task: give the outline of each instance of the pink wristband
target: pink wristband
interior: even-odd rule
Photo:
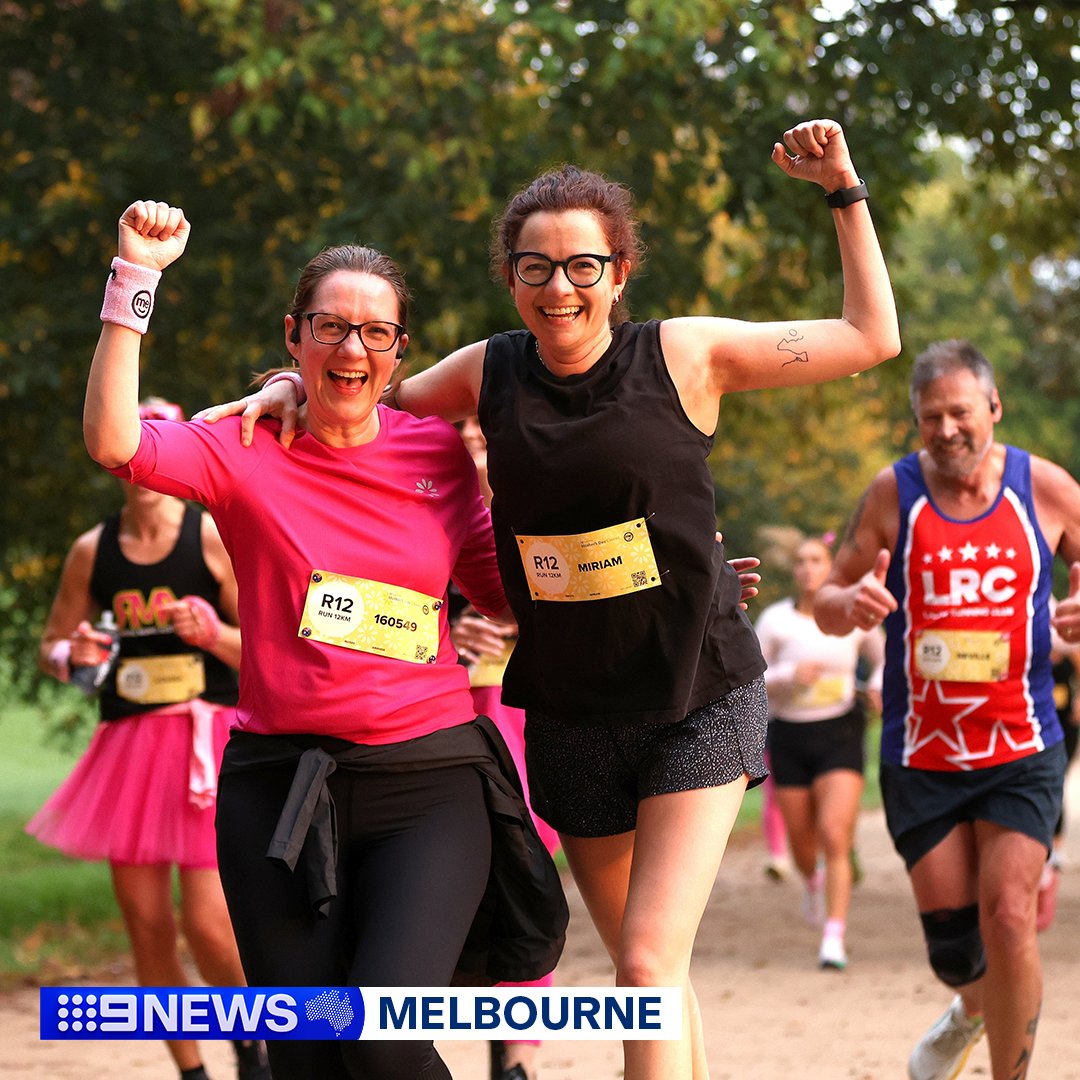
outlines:
[[[182,601],[188,604],[196,613],[201,632],[199,638],[188,643],[200,649],[207,650],[213,647],[220,638],[221,622],[217,612],[211,603],[202,597],[197,595],[183,596]]]
[[[67,638],[63,638],[56,641],[51,648],[48,655],[49,662],[53,665],[55,677],[61,682],[66,683],[70,681],[70,667],[71,641]]]
[[[118,257],[114,257],[105,290],[104,299],[100,317],[102,321],[124,326],[142,334],[146,332],[153,307],[154,295],[162,272],[146,267],[130,263]]]
[[[306,391],[304,386],[302,377],[297,372],[286,371],[279,372],[267,379],[264,388],[275,382],[283,380],[288,380],[293,383],[296,393],[296,404],[298,407],[304,404],[307,399]]]

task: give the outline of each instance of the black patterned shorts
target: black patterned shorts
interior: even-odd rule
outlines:
[[[764,681],[761,677],[692,712],[676,723],[645,720],[628,723],[570,724],[550,715],[527,711],[524,749],[533,811],[560,832],[577,837],[598,837],[615,835],[635,829],[639,801],[650,796],[725,785],[747,774],[753,787],[768,775],[763,757],[769,713]]]

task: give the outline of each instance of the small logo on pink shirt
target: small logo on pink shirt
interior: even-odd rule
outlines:
[[[439,493],[433,482],[426,479],[422,479],[416,482],[416,493],[433,497],[438,497]]]

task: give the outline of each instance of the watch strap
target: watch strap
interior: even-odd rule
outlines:
[[[866,183],[861,178],[859,183],[855,186],[839,189],[825,196],[825,201],[830,208],[843,208],[862,200],[868,199],[869,195]]]

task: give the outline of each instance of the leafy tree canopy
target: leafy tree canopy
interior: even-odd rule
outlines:
[[[0,67],[9,82],[0,117],[0,273],[6,302],[0,314],[0,415],[8,496],[1,512],[5,551],[0,608],[39,614],[70,539],[117,502],[112,481],[89,464],[80,443],[81,399],[117,217],[132,197],[162,198],[184,207],[194,225],[189,251],[164,280],[146,349],[145,387],[194,408],[235,395],[252,371],[281,361],[281,321],[297,270],[321,244],[361,239],[399,258],[417,297],[410,361],[417,366],[514,321],[504,290],[491,282],[487,262],[488,224],[508,194],[549,164],[572,159],[633,187],[651,255],[630,296],[639,316],[718,311],[753,319],[836,312],[840,296],[835,240],[817,190],[789,181],[767,161],[772,144],[794,121],[832,115],[845,126],[897,279],[909,337],[963,318],[925,310],[927,281],[947,282],[953,256],[978,296],[980,282],[995,282],[1018,362],[1035,364],[1050,393],[1075,393],[1077,188],[1077,17],[1071,5],[841,0],[776,4],[728,0],[208,0],[7,0],[0,6]],[[725,408],[717,455],[718,503],[730,516],[733,542],[749,545],[754,521],[835,517],[864,479],[859,466],[892,453],[905,365],[897,363],[854,383],[783,395],[749,396]],[[899,228],[938,190],[937,146],[959,143],[966,166],[948,182],[956,248],[946,251],[930,237],[898,247]],[[903,258],[934,261],[908,274]]]

